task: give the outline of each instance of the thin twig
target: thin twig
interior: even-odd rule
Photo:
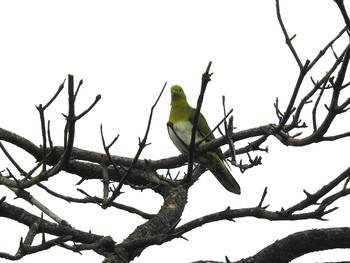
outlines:
[[[1,141],[0,142],[0,147],[1,149],[9,160],[10,160],[10,162],[14,165],[21,175],[26,176],[27,174],[14,159],[9,153],[3,145]]]
[[[87,197],[83,198],[75,198],[70,196],[66,196],[53,191],[40,182],[38,186],[53,196],[66,201],[70,203],[74,203],[89,204],[87,203],[96,204],[102,206],[102,204],[106,201],[102,198],[96,197],[97,196],[92,196],[87,193],[83,190],[78,188],[77,190],[81,193]],[[147,213],[133,207],[126,205],[114,202],[113,202],[109,205],[112,207],[126,211],[130,213],[136,214],[145,219],[149,219],[153,217],[155,215]]]
[[[231,109],[223,118],[210,132],[203,137],[200,141],[196,142],[196,146],[200,145],[201,144],[208,139],[208,137],[212,135],[216,129],[218,129],[220,125],[224,122],[226,122],[226,119],[230,116],[233,111],[233,109]]]
[[[314,88],[310,90],[311,91],[307,93],[305,97],[301,99],[301,104],[300,102],[295,112],[294,119],[294,123],[293,128],[296,127],[296,120],[300,119],[301,112],[303,108],[307,101],[309,101],[316,92],[321,89],[326,89],[327,85],[327,83],[331,80],[331,76],[342,62],[345,55],[350,46],[349,44],[344,50],[342,53],[332,66],[326,73],[318,82],[314,84]]]
[[[46,134],[45,121],[44,110],[44,106],[43,108],[41,103],[40,105],[36,107],[39,112],[41,126],[42,136],[43,145],[42,148],[42,161],[43,159],[42,166],[42,171],[45,172],[46,170],[47,157],[46,148],[47,148],[46,145],[47,144],[46,139]],[[51,102],[46,105],[50,105],[53,100]]]
[[[320,102],[325,90],[327,82],[324,82],[323,86],[320,90],[319,94],[315,102],[312,112],[312,116],[313,130],[316,131],[317,129],[317,120],[316,116],[319,103]]]
[[[84,111],[80,114],[75,117],[76,120],[78,120],[86,115],[98,102],[101,98],[101,95],[97,95],[95,98],[94,102]]]
[[[275,133],[277,134],[282,130],[284,126],[287,122],[292,113],[295,109],[293,107],[297,96],[304,78],[307,73],[307,69],[310,62],[311,61],[307,60],[300,70],[299,76],[292,95],[286,110],[283,117],[280,121],[278,125],[275,129]],[[275,0],[277,1],[279,0]]]
[[[51,136],[50,121],[51,120],[48,120],[47,127],[47,131],[49,144],[50,150],[51,152],[53,149],[53,142]]]
[[[267,194],[267,187],[265,187],[264,190],[263,194],[259,203],[258,206],[259,207],[261,208]],[[266,206],[265,208],[267,208]]]
[[[79,91],[80,91],[80,89],[83,83],[83,79],[82,78],[79,82],[78,86],[77,87],[74,95],[74,99],[76,99]]]
[[[332,48],[332,46],[335,42],[338,39],[346,32],[347,28],[348,27],[344,27],[337,35],[337,36],[332,39],[319,53],[312,61],[309,65],[308,70],[309,72],[311,69],[327,51],[330,48]],[[337,60],[337,57],[336,58]]]
[[[304,67],[291,41],[295,36],[294,36],[291,38],[290,38],[286,29],[283,22],[280,11],[280,7],[279,0],[276,0],[276,11],[278,20],[281,28],[285,37],[286,44],[287,44],[293,55],[301,71]]]
[[[231,116],[229,120],[229,126],[228,125],[225,117],[224,122],[224,126],[225,132],[224,136],[229,146],[229,148],[231,155],[231,164],[236,164],[236,156],[235,147],[233,141],[229,138],[229,134],[231,134],[233,130],[233,117]],[[224,115],[224,116],[228,115],[226,113],[225,96],[222,96],[222,100]],[[233,109],[230,110],[233,111]],[[230,126],[230,128],[228,127]]]
[[[41,128],[43,141],[42,156],[43,160],[42,165],[42,171],[45,172],[46,170],[47,157],[46,148],[47,143],[46,140],[46,136],[45,117],[44,112],[52,103],[57,97],[63,89],[66,80],[64,80],[62,84],[61,84],[56,92],[52,98],[51,98],[43,107],[41,103],[38,107],[37,105],[36,107],[39,112],[40,120],[41,124]]]
[[[162,89],[155,102],[151,108],[150,114],[147,126],[144,137],[143,137],[142,141],[139,141],[139,147],[137,152],[131,164],[121,179],[117,187],[113,192],[111,196],[103,205],[104,208],[108,207],[112,201],[113,202],[117,196],[119,196],[121,189],[127,178],[131,172],[140,155],[143,150],[147,145],[147,140],[151,125],[153,114],[154,109],[158,102],[167,84],[168,83],[165,83]]]
[[[42,110],[45,111],[57,97],[60,93],[63,90],[66,79],[64,79],[63,83],[60,85],[58,89],[54,95],[45,106],[42,107]]]
[[[336,178],[332,181],[323,187],[315,193],[311,195],[309,194],[306,199],[305,199],[297,204],[283,211],[284,214],[291,214],[297,211],[302,210],[313,204],[315,204],[319,199],[323,197],[338,185],[343,181],[347,179],[350,175],[350,167],[349,167]]]
[[[116,164],[111,155],[109,150],[119,138],[119,134],[113,139],[111,143],[107,146],[106,145],[103,132],[103,126],[101,123],[100,127],[100,131],[103,147],[108,159],[114,168],[115,172],[121,176],[119,177],[122,177]],[[107,195],[105,191],[109,189],[106,189],[106,184],[104,187],[104,191],[105,201],[107,201],[108,194],[108,190],[107,193]],[[103,175],[104,177],[107,176],[108,178],[108,171],[109,170],[105,171],[106,175]],[[106,183],[104,180],[104,184]]]

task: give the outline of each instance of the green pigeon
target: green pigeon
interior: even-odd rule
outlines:
[[[186,96],[182,88],[177,85],[171,86],[171,108],[168,125],[168,132],[172,141],[181,153],[187,152],[191,139],[194,115],[195,115],[195,109],[190,106],[186,100]],[[236,194],[240,194],[240,187],[224,163],[224,156],[219,147],[216,150],[205,153],[194,160],[205,167],[206,167],[227,190]],[[200,112],[198,120],[196,136],[195,140],[196,142],[200,141],[211,132],[207,122],[203,115]],[[211,133],[203,143],[210,141],[216,138]]]

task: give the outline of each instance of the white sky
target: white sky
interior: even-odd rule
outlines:
[[[120,138],[113,149],[113,154],[131,156],[136,154],[138,138],[144,135],[150,109],[165,82],[169,84],[156,108],[149,139],[153,143],[144,150],[142,158],[164,158],[179,154],[168,138],[166,127],[170,102],[169,87],[177,83],[185,89],[190,104],[195,105],[200,86],[201,76],[210,60],[214,74],[206,92],[202,111],[212,127],[222,118],[221,96],[225,94],[227,108],[234,108],[235,127],[240,130],[278,121],[272,104],[278,96],[282,110],[286,107],[298,74],[298,68],[286,45],[276,18],[274,1],[95,1],[80,1],[0,1],[0,51],[1,127],[17,133],[37,143],[41,143],[39,116],[34,106],[48,101],[68,74],[73,74],[77,83],[82,78],[84,82],[78,101],[78,109],[83,110],[92,102],[97,94],[103,95],[101,101],[77,126],[76,146],[89,150],[102,151],[99,128],[102,122],[107,141],[120,133]],[[335,143],[325,143],[302,148],[284,147],[271,138],[265,145],[270,149],[269,155],[262,153],[263,165],[242,174],[235,168],[233,172],[242,189],[242,194],[237,196],[225,191],[208,172],[191,190],[182,222],[230,207],[235,208],[257,206],[265,186],[269,187],[266,203],[273,211],[288,207],[305,197],[301,190],[315,191],[348,167],[348,159],[342,153],[348,150],[349,138]],[[236,223],[224,222],[209,224],[184,235],[190,242],[178,239],[161,246],[149,247],[135,262],[188,262],[201,259],[223,260],[226,254],[232,261],[252,255],[271,243],[296,231],[318,227],[343,226],[347,224],[344,215],[349,204],[343,201],[336,204],[341,208],[328,216],[329,222],[271,222],[249,218],[237,219]],[[325,0],[287,1],[281,0],[282,15],[290,35],[297,34],[294,44],[303,62],[314,57],[343,27],[343,21],[334,2]],[[121,241],[143,220],[124,212],[104,210],[86,204],[77,214],[78,206],[52,200],[40,190],[30,190],[32,194],[49,207],[54,203],[54,211],[74,226],[97,234],[112,235],[115,241]],[[19,262],[30,263],[49,258],[54,262],[60,262],[64,259],[76,262],[99,262],[103,259],[93,253],[83,252],[83,256],[58,248],[27,257]],[[151,192],[137,193],[127,191],[118,201],[156,214],[162,200]],[[51,120],[53,142],[61,146],[64,121],[61,113],[66,111],[66,89],[45,115]],[[0,251],[15,253],[21,236],[26,235],[26,228],[0,218],[0,232],[18,230],[17,237],[0,240]],[[82,197],[75,189],[78,179],[63,175],[45,183],[56,191]],[[334,260],[334,253],[342,260],[349,259],[349,252],[342,253],[338,250],[332,254],[328,252],[305,256],[294,263]],[[13,200],[13,195],[0,186],[0,197],[7,194],[9,203],[23,206],[39,216],[39,211],[20,200]],[[79,186],[90,193],[102,195],[102,184],[89,182]],[[326,62],[311,74],[315,79],[327,70]],[[350,128],[347,123],[339,122],[334,131],[346,131]],[[0,170],[9,165],[0,154]],[[311,84],[308,75],[302,94],[306,93]],[[23,158],[22,165],[28,169],[34,164]],[[340,53],[346,39],[334,47]],[[310,121],[309,114],[303,120]]]

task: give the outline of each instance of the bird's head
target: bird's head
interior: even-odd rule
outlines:
[[[178,85],[175,85],[170,88],[171,93],[171,100],[172,104],[175,102],[186,101],[186,96],[182,88]]]

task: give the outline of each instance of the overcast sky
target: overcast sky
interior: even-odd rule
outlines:
[[[85,80],[77,102],[78,111],[83,111],[99,93],[103,97],[94,110],[77,124],[76,147],[103,152],[98,128],[102,122],[107,140],[111,140],[120,133],[120,138],[112,150],[113,154],[132,157],[138,149],[138,138],[144,135],[150,109],[166,81],[167,87],[156,108],[149,137],[151,143],[142,154],[142,158],[157,159],[179,154],[167,136],[166,125],[170,108],[169,87],[175,84],[183,86],[191,105],[195,106],[200,86],[201,76],[210,60],[214,74],[206,92],[202,112],[213,127],[222,119],[222,95],[226,95],[226,107],[234,109],[234,125],[240,130],[277,122],[273,105],[278,96],[282,110],[286,107],[298,75],[298,68],[287,46],[277,21],[274,1],[251,0],[247,1],[139,1],[0,1],[0,47],[1,127],[41,144],[39,116],[34,106],[48,101],[68,74],[73,74],[77,84],[80,79]],[[289,207],[304,198],[303,190],[316,191],[349,166],[348,156],[340,154],[348,150],[349,138],[333,143],[324,143],[301,148],[284,147],[271,138],[265,145],[269,147],[269,154],[261,153],[263,165],[242,174],[234,167],[233,172],[242,189],[240,197],[226,192],[210,173],[205,173],[190,191],[189,202],[182,219],[183,223],[200,216],[223,210],[227,207],[238,208],[257,206],[265,186],[269,187],[266,203],[271,210]],[[223,260],[226,254],[232,261],[252,255],[273,242],[297,231],[318,227],[343,226],[347,224],[344,214],[348,212],[349,202],[338,202],[339,210],[327,216],[329,222],[271,222],[249,218],[237,219],[236,222],[221,222],[209,224],[184,235],[189,241],[178,239],[161,246],[154,246],[145,250],[135,262],[188,262],[201,259]],[[303,62],[314,57],[345,26],[334,1],[306,0],[281,1],[282,15],[290,35],[297,35],[293,42]],[[143,220],[121,211],[106,211],[93,206],[85,206],[77,213],[77,206],[52,200],[39,190],[32,192],[46,205],[54,204],[55,212],[79,229],[112,236],[119,243]],[[62,258],[74,262],[100,262],[103,258],[92,253],[83,252],[83,256],[58,248],[23,258],[20,263],[31,263],[50,258],[50,262],[62,262]],[[51,121],[53,144],[62,145],[64,120],[61,114],[67,110],[66,89],[45,115]],[[118,201],[155,214],[161,205],[160,197],[146,191],[142,193],[125,193]],[[0,251],[14,254],[21,236],[25,236],[27,229],[0,217],[0,231],[16,231],[18,236],[0,239]],[[81,196],[75,189],[78,179],[63,175],[46,183],[59,192]],[[302,257],[294,263],[333,260],[336,253],[341,260],[349,259],[339,250]],[[7,194],[10,203],[24,207],[39,216],[39,211],[20,200],[13,200],[13,195],[0,186],[0,197]],[[101,195],[103,186],[96,182],[80,185],[82,189]],[[327,70],[327,61],[312,73],[316,79]],[[349,131],[349,124],[339,122],[333,131]],[[301,93],[305,94],[312,85],[308,75]],[[335,47],[335,51],[341,52],[347,39],[343,39]],[[31,168],[34,160],[23,159],[23,167]],[[4,156],[0,154],[0,170],[4,169],[6,164]],[[307,115],[305,121],[311,120]]]

